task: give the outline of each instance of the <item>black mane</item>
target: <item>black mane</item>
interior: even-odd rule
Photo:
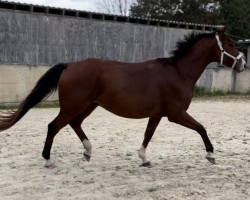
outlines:
[[[192,32],[191,34],[185,35],[183,39],[178,41],[176,45],[176,49],[171,52],[173,56],[168,58],[158,58],[157,60],[164,62],[169,62],[173,63],[175,62],[185,55],[187,52],[195,43],[204,38],[210,38],[215,36],[215,32],[209,33],[198,33]]]

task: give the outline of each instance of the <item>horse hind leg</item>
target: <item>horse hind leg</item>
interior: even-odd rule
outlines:
[[[87,108],[83,113],[79,115],[75,118],[69,123],[72,128],[78,136],[81,141],[83,144],[85,151],[83,155],[84,155],[85,159],[89,162],[91,157],[92,151],[92,146],[89,140],[82,129],[81,125],[84,119],[90,115],[96,108],[99,105],[95,104],[93,104]]]
[[[148,124],[144,135],[144,139],[141,147],[139,151],[138,150],[138,155],[142,160],[142,165],[139,165],[145,167],[151,166],[151,164],[146,158],[146,149],[148,145],[148,144],[152,137],[161,119],[162,118],[149,118]]]
[[[60,112],[56,118],[48,125],[48,130],[46,139],[44,147],[42,154],[42,155],[46,160],[46,162],[45,167],[49,168],[53,168],[57,166],[50,160],[50,154],[54,138],[59,131],[65,126],[69,123],[70,119],[70,116],[65,114],[60,111]]]

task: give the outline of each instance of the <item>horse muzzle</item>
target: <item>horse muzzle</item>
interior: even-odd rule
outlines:
[[[240,73],[240,72],[244,71],[247,66],[245,60],[242,58],[241,58],[238,63],[237,68],[236,66],[236,71]]]

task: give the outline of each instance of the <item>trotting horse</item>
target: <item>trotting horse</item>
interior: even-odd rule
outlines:
[[[226,27],[211,33],[190,34],[177,43],[177,47],[172,56],[168,58],[160,58],[143,62],[135,63],[129,63],[93,58],[87,59],[82,61],[56,65],[46,72],[40,79],[32,91],[20,105],[17,111],[0,115],[0,132],[11,127],[16,123],[33,107],[59,87],[59,93],[60,111],[58,115],[48,126],[47,136],[44,148],[42,154],[46,161],[46,167],[55,167],[54,163],[50,159],[50,153],[54,137],[62,128],[68,124],[72,127],[82,142],[85,149],[84,156],[88,162],[91,158],[92,146],[82,129],[81,124],[85,118],[89,116],[96,107],[100,106],[117,115],[128,118],[149,118],[148,124],[145,133],[143,142],[138,154],[142,161],[142,166],[147,166],[151,163],[146,159],[145,151],[162,117],[168,117],[169,121],[173,122],[194,130],[198,132],[202,138],[207,152],[206,158],[212,163],[215,163],[215,158],[213,152],[213,147],[203,126],[194,119],[186,112],[191,102],[192,97],[195,84],[208,64],[212,62],[218,62],[239,72],[244,70],[245,63],[242,56],[234,46],[233,42],[228,38],[225,32]]]

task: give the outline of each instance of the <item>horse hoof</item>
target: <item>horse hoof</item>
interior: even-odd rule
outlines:
[[[152,167],[151,162],[147,161],[149,162],[146,162],[140,165],[140,167]]]
[[[216,164],[215,159],[216,158],[211,158],[207,157],[207,159],[210,163],[215,164]]]
[[[86,155],[88,154],[83,154],[85,159],[89,162],[91,157],[92,156]]]
[[[212,152],[208,152],[207,157],[206,155],[206,159],[211,163],[214,164],[216,164],[215,159],[215,158]]]
[[[54,162],[50,161],[52,160],[47,160],[45,166],[43,167],[47,168],[52,169],[57,167]]]

